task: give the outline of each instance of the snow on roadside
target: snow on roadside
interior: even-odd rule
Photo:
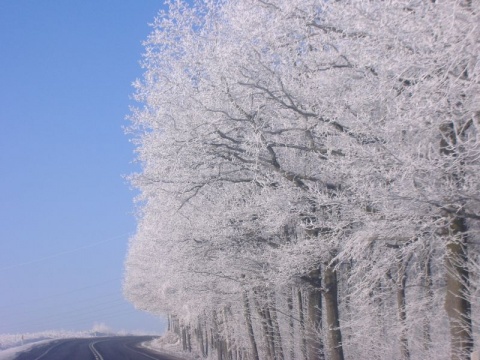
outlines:
[[[35,333],[17,334],[0,334],[0,360],[7,360],[14,359],[16,355],[21,352],[27,351],[36,346],[45,344],[59,339],[74,338],[84,338],[109,335],[115,335],[117,334],[105,333],[101,333],[93,330],[89,331],[69,331],[62,330],[58,331],[47,331]]]
[[[58,330],[56,331],[45,331],[33,333],[15,334],[0,334],[0,351],[9,349],[10,348],[17,347],[44,340],[48,340],[68,338],[77,337],[88,337],[92,336],[92,331],[85,331],[81,332],[75,331]]]
[[[45,344],[56,340],[54,339],[49,339],[47,340],[43,340],[34,342],[24,345],[12,347],[5,350],[0,350],[0,360],[13,360],[19,353],[27,351],[33,348],[34,347]]]
[[[181,343],[178,335],[172,332],[167,332],[160,337],[153,340],[142,343],[143,347],[156,351],[169,356],[173,359],[186,360],[194,360],[201,359],[201,355],[197,354],[183,351]]]

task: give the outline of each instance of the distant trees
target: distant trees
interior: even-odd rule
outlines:
[[[126,260],[125,294],[138,308],[169,315],[171,330],[178,333],[187,352],[195,348],[205,358],[232,359],[467,359],[478,344],[479,294],[480,147],[479,143],[480,111],[480,18],[478,1],[354,1],[326,2],[314,0],[200,2],[191,7],[179,1],[171,3],[169,12],[158,17],[146,45],[144,79],[136,83],[136,99],[145,106],[133,112],[131,129],[143,169],[131,179],[139,191],[139,224]]]

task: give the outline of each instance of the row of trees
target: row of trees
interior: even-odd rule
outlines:
[[[168,314],[171,329],[180,335],[185,350],[196,351],[206,357],[222,359],[468,359],[475,349],[480,317],[479,301],[480,159],[480,3],[476,0],[414,1],[228,0],[197,2],[193,7],[181,1],[170,2],[169,12],[159,15],[146,45],[144,78],[136,84],[136,99],[145,106],[133,112],[131,128],[143,172],[132,176],[132,183],[140,190],[138,230],[131,242],[126,264],[125,295],[138,307],[157,314]]]

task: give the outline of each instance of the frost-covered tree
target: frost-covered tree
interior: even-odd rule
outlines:
[[[146,45],[144,80],[136,82],[137,100],[145,105],[132,113],[132,127],[143,172],[131,177],[133,184],[141,191],[138,232],[132,240],[126,264],[125,292],[130,301],[148,311],[170,314],[173,326],[189,351],[195,341],[202,356],[237,359],[342,359],[346,358],[467,359],[474,350],[478,310],[479,164],[480,88],[479,84],[480,22],[478,1],[299,1],[227,0],[198,2],[192,7],[180,1],[170,3],[170,11],[159,15]]]

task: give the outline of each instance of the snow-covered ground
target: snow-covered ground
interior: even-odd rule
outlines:
[[[198,354],[186,352],[182,350],[182,346],[179,337],[175,333],[171,332],[166,332],[164,335],[151,341],[145,342],[142,345],[147,348],[169,355],[173,358],[177,357],[178,359],[187,360],[194,360],[199,359],[202,357]]]
[[[69,338],[77,337],[89,337],[96,336],[97,332],[93,330],[87,331],[71,331],[60,330],[56,331],[47,331],[31,333],[17,334],[0,334],[0,352],[14,347],[18,347],[45,340],[49,340]]]
[[[56,339],[49,339],[47,340],[43,340],[32,342],[28,344],[17,346],[12,347],[5,350],[0,350],[0,360],[13,360],[18,354],[22,352],[27,351],[36,346],[42,345],[55,340]]]

